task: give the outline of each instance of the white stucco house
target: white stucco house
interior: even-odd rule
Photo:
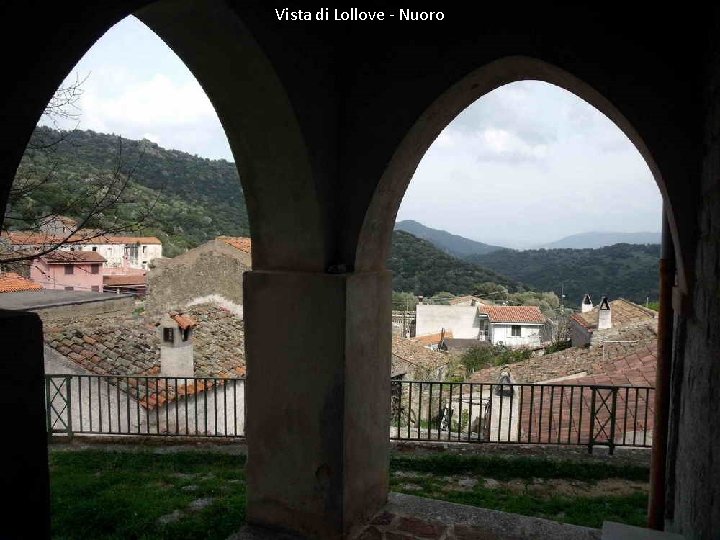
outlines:
[[[498,306],[479,303],[473,306],[459,305],[434,305],[418,304],[416,308],[416,336],[435,334],[442,331],[451,332],[454,338],[488,341],[495,345],[504,345],[510,347],[538,346],[545,341],[543,331],[547,320],[537,306]]]
[[[153,260],[162,257],[162,243],[157,237],[149,237],[110,235],[100,235],[90,230],[80,230],[69,236],[65,234],[56,234],[52,232],[14,231],[3,233],[0,241],[9,243],[13,250],[19,250],[31,252],[39,252],[48,247],[61,244],[60,251],[91,251],[99,253],[105,260],[102,268],[124,272],[129,269],[142,270],[147,270]]]

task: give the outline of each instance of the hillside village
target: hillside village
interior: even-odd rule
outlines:
[[[220,236],[173,258],[164,258],[158,238],[97,235],[90,231],[78,231],[59,249],[42,253],[65,230],[53,230],[38,234],[16,232],[3,234],[2,241],[17,253],[41,253],[25,267],[25,276],[10,272],[0,273],[0,308],[18,307],[38,312],[44,321],[46,373],[115,377],[116,393],[125,390],[111,414],[124,407],[138,412],[127,415],[127,430],[192,430],[196,420],[172,424],[169,411],[190,403],[206,412],[208,395],[217,416],[218,391],[227,404],[231,381],[245,378],[242,273],[252,267],[250,238]],[[524,434],[523,415],[531,412],[502,405],[492,389],[494,384],[554,383],[586,386],[601,385],[645,388],[654,386],[657,333],[657,312],[624,299],[601,299],[596,306],[588,293],[575,308],[542,308],[537,305],[510,305],[505,301],[490,297],[441,295],[436,299],[418,298],[414,310],[393,312],[391,375],[392,381],[426,381],[480,384],[480,395],[462,393],[460,400],[469,403],[477,398],[489,409],[473,420],[478,436],[492,437],[513,430]],[[506,425],[496,418],[489,425],[491,407],[507,409]],[[424,406],[404,390],[392,399],[408,400],[406,407]],[[77,390],[92,399],[91,379],[80,379]],[[239,417],[235,406],[231,426],[239,434],[244,428],[244,418]],[[231,403],[237,405],[245,390],[233,381]],[[652,435],[652,413],[649,421],[641,422],[645,440]],[[445,407],[448,418],[462,413],[450,400]],[[82,425],[82,403],[73,408],[74,423]],[[626,411],[638,405],[627,396],[618,402]],[[72,226],[71,219],[57,219],[57,227]],[[523,387],[513,387],[509,396],[519,397]],[[114,393],[108,381],[101,395]],[[220,421],[214,419],[209,429],[220,429]],[[220,414],[226,420],[231,414],[226,407]]]

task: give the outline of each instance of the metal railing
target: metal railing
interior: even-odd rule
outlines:
[[[45,375],[47,433],[72,435],[79,434],[112,435],[235,437],[245,436],[245,379],[205,377],[197,378],[138,376],[60,375]]]
[[[654,394],[653,387],[633,387],[566,384],[537,384],[461,383],[391,380],[391,419],[390,438],[396,440],[523,444],[545,444],[586,446],[591,452],[594,446],[607,446],[611,452],[618,446],[651,447]],[[245,437],[245,379],[135,376],[65,375],[45,375],[47,433],[72,435],[81,434],[110,435],[231,437]]]
[[[654,398],[654,389],[650,387],[561,384],[498,384],[409,381],[392,381],[391,422],[391,439],[402,440],[521,444],[545,444],[586,446],[591,453],[594,446],[607,446],[611,454],[616,446],[650,447],[652,443],[652,429]]]

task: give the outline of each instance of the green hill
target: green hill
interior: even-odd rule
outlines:
[[[175,150],[167,150],[147,140],[136,141],[91,131],[58,132],[46,127],[40,127],[35,131],[19,169],[19,175],[33,175],[41,179],[51,173],[52,181],[43,183],[13,205],[12,212],[26,217],[26,222],[13,222],[13,228],[20,229],[38,216],[60,212],[75,218],[83,217],[66,211],[74,196],[88,191],[88,179],[101,176],[108,177],[119,171],[119,178],[129,177],[130,181],[124,195],[125,202],[97,219],[91,226],[107,228],[113,223],[133,223],[148,205],[153,205],[149,216],[134,233],[156,235],[162,239],[166,255],[173,256],[221,234],[236,236],[250,235],[245,201],[235,164],[224,160],[211,160]],[[47,150],[48,142],[59,141]]]
[[[639,303],[645,303],[648,296],[651,301],[657,300],[659,292],[658,261],[660,254],[660,246],[656,244],[618,244],[595,249],[544,249],[519,251],[506,249],[483,255],[467,257],[468,261],[478,264],[544,291],[553,291],[559,295],[563,286],[567,305],[579,305],[585,293],[590,293],[594,299],[606,294],[612,298],[623,297]]]
[[[409,233],[395,230],[393,234],[391,256],[388,262],[388,268],[394,272],[393,283],[393,290],[412,292],[418,295],[431,296],[440,291],[446,291],[456,295],[471,294],[478,283],[489,282],[498,283],[508,288],[510,292],[518,292],[528,290],[523,284],[493,271],[461,260],[444,253],[430,242],[416,237]]]
[[[419,238],[427,240],[443,251],[455,257],[464,257],[477,254],[486,254],[503,248],[476,241],[438,229],[433,229],[413,220],[404,220],[395,223],[395,229],[407,232]]]

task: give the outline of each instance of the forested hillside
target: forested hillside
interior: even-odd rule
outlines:
[[[473,293],[476,286],[484,282],[493,282],[503,285],[511,292],[520,292],[528,289],[522,283],[476,265],[460,260],[445,253],[426,240],[421,239],[403,231],[394,231],[393,235],[391,256],[388,262],[388,268],[394,272],[393,283],[393,290],[412,292],[418,295],[430,296],[443,290],[458,295]]]
[[[395,229],[407,232],[419,238],[424,239],[429,241],[438,248],[447,253],[456,257],[464,257],[472,255],[489,253],[503,248],[472,240],[443,230],[430,228],[416,221],[410,220],[399,221],[395,225]]]
[[[616,244],[612,246],[594,249],[547,249],[516,251],[507,249],[484,255],[468,257],[468,260],[527,284],[539,290],[555,292],[559,295],[563,286],[566,297],[565,303],[569,305],[579,305],[585,293],[591,293],[594,299],[606,294],[612,298],[623,297],[644,304],[649,296],[651,302],[658,299],[659,279],[658,274],[659,245]]]
[[[224,160],[210,160],[175,150],[166,150],[147,140],[136,141],[90,131],[59,132],[41,126],[36,131],[26,152],[18,174],[24,176],[33,175],[40,179],[51,176],[51,181],[41,182],[13,205],[12,214],[24,216],[27,224],[37,216],[63,211],[74,196],[88,191],[88,183],[97,178],[113,176],[130,178],[122,204],[100,216],[90,225],[103,228],[117,221],[131,224],[144,208],[150,208],[149,215],[133,233],[158,235],[163,242],[166,254],[171,257],[218,235],[249,235],[249,227],[244,198],[235,164]],[[14,228],[23,228],[23,221],[12,222]],[[70,215],[81,219],[83,215]]]

